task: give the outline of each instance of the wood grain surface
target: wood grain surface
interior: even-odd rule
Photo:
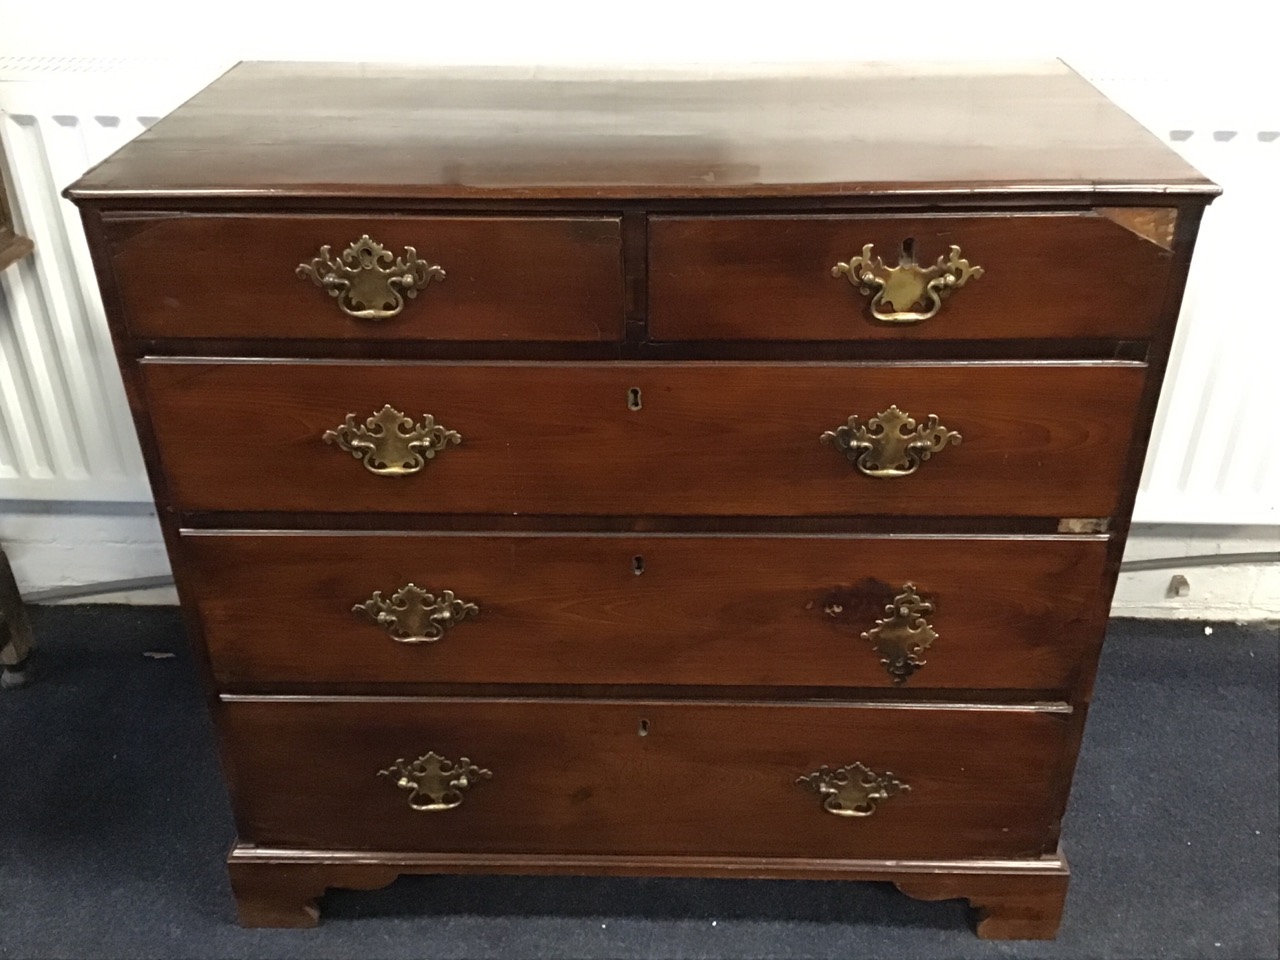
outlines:
[[[526,700],[236,700],[223,703],[223,732],[227,741],[240,837],[248,843],[306,848],[425,851],[601,853],[831,857],[1039,856],[1056,846],[1060,755],[1071,714],[1026,707],[914,707]],[[461,806],[442,812],[415,812],[394,777],[378,775],[400,759],[412,761],[430,750],[454,762],[464,757],[493,773],[467,790]],[[858,761],[879,774],[891,772],[911,789],[883,800],[871,817],[842,817],[823,811],[821,796],[795,781],[823,766],[841,767]]]
[[[374,534],[223,534],[186,531],[181,546],[194,578],[196,601],[218,682],[225,685],[313,684],[323,689],[353,683],[642,684],[896,688],[874,647],[861,634],[874,628],[908,580],[935,609],[926,618],[939,637],[923,657],[927,662],[899,688],[1066,689],[1101,639],[1106,615],[1097,602],[1106,538],[1004,537],[605,536]],[[351,609],[379,590],[386,599],[410,581],[438,596],[445,589],[480,608],[433,643],[402,644]]]
[[[241,363],[147,361],[142,368],[162,461],[175,504],[187,509],[592,514],[812,515],[868,514],[1108,516],[1115,507],[1145,370],[1140,364],[775,365],[761,364],[447,364]],[[864,421],[894,404],[922,420],[931,413],[964,437],[905,478],[868,478],[820,436],[858,414]],[[353,412],[361,422],[388,403],[417,420],[427,413],[463,438],[411,476],[381,477],[321,437]],[[641,410],[628,406],[632,389],[641,391]]]
[[[400,217],[378,216],[187,217],[170,216],[112,219],[107,228],[128,326],[135,336],[162,338],[308,338],[320,340],[613,341],[621,338],[624,300],[619,218]],[[432,280],[391,319],[357,319],[344,314],[328,293],[294,274],[300,263],[309,263],[328,244],[334,258],[366,234],[398,257],[411,245],[419,257],[446,270],[444,280]]]
[[[1213,195],[1217,189],[1153,135],[1062,63],[1014,64],[901,62],[769,70],[722,70],[454,68],[345,63],[246,63],[238,66],[73,185],[68,194],[82,200],[224,195],[218,202],[319,197],[476,198],[489,203],[545,197],[585,198],[891,195],[903,200],[921,192],[1023,192],[1050,187],[1058,197],[1136,189]]]
[[[1075,215],[722,217],[655,217],[650,221],[649,334],[655,340],[975,340],[1071,337],[1147,338],[1152,334],[1169,274],[1170,252],[1103,217],[1084,213]],[[870,300],[844,276],[832,277],[832,267],[860,255],[867,243],[889,268],[897,265],[907,239],[913,240],[916,263],[929,268],[957,244],[964,258],[984,271],[947,295],[937,315],[915,324],[884,322],[871,317]]]

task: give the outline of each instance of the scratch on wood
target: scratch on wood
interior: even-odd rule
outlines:
[[[1162,208],[1095,208],[1097,213],[1166,250],[1171,250],[1173,242],[1177,216],[1177,208]]]
[[[1060,518],[1058,524],[1058,533],[1080,534],[1101,533],[1107,532],[1110,525],[1110,518]]]

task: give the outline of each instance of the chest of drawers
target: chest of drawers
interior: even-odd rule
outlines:
[[[986,937],[1052,937],[1059,923],[1069,872],[1058,841],[1106,618],[1200,215],[1217,190],[1067,69],[871,66],[788,77],[450,73],[385,66],[242,64],[74,184],[193,641],[204,671],[239,834],[228,864],[244,924],[311,925],[325,888],[383,886],[404,872],[597,873],[888,880],[918,898],[968,898]]]

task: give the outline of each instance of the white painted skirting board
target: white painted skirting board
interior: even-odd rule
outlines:
[[[7,506],[0,514],[0,542],[5,545],[24,594],[88,584],[162,576],[170,572],[153,509],[148,505],[70,505],[33,502]],[[1243,621],[1280,620],[1280,563],[1254,563],[1237,565],[1176,567],[1122,574],[1112,610],[1114,616]],[[1134,527],[1125,560],[1246,553],[1280,553],[1280,527],[1193,527],[1181,525],[1145,525]],[[176,592],[170,587],[91,597],[79,602],[111,602],[149,604],[176,604]],[[1176,573],[1187,578],[1191,590],[1186,597],[1169,597],[1169,583]]]
[[[1249,622],[1280,621],[1280,562],[1179,566],[1172,559],[1166,569],[1122,572],[1112,607],[1112,616],[1216,620]],[[1125,553],[1125,562],[1227,554],[1280,554],[1280,526],[1206,527],[1179,525],[1135,525]],[[1177,574],[1187,579],[1190,590],[1185,597],[1170,596],[1170,581]]]
[[[52,589],[169,574],[170,570],[154,508],[151,504],[71,504],[63,502],[8,502],[0,510],[0,539],[12,565],[19,587],[24,595]],[[178,601],[172,586],[160,589],[89,598],[93,602],[121,602],[170,605]]]

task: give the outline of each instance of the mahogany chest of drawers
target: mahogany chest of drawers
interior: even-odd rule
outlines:
[[[244,924],[310,925],[325,888],[383,886],[402,873],[489,871],[889,880],[917,898],[968,898],[985,937],[1050,937],[1058,927],[1069,873],[1058,840],[1109,606],[1200,215],[1217,189],[1065,67],[869,66],[789,76],[442,72],[384,66],[241,64],[67,190],[82,213],[195,648],[203,665],[240,837],[228,862]]]

